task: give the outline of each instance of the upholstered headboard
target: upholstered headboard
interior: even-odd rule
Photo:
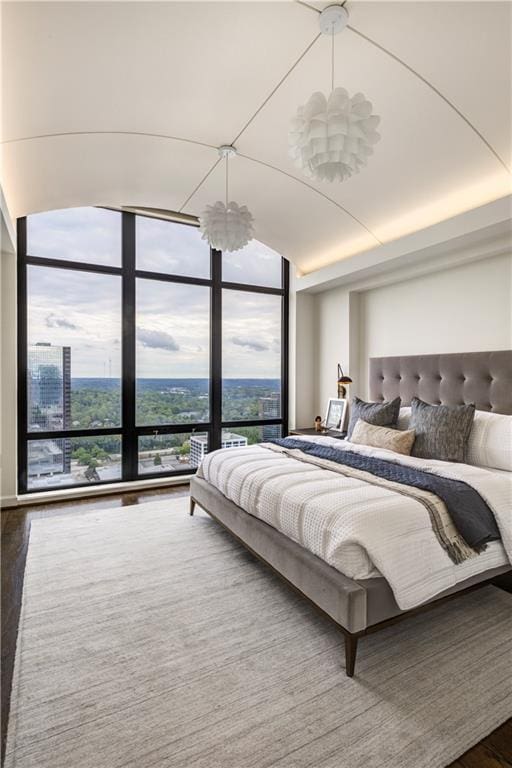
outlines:
[[[370,398],[375,401],[392,399],[400,395],[403,407],[409,405],[412,398],[416,396],[429,403],[453,405],[474,403],[477,409],[505,414],[512,414],[512,351],[503,351],[369,358],[369,378]]]

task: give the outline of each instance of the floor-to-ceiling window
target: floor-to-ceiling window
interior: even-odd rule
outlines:
[[[268,440],[286,433],[287,411],[288,262],[256,240],[234,254],[210,250],[195,225],[98,208],[79,208],[35,214],[18,221],[19,489],[25,492],[194,472],[206,451]]]

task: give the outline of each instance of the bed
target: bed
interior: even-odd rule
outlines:
[[[354,674],[358,639],[467,590],[472,590],[512,572],[510,563],[512,552],[512,472],[505,469],[429,461],[425,467],[419,459],[393,456],[393,464],[413,469],[416,465],[430,474],[446,478],[457,478],[474,487],[488,502],[496,518],[501,540],[490,542],[478,556],[455,563],[436,542],[422,504],[365,480],[366,475],[347,477],[331,462],[326,464],[302,453],[311,447],[311,438],[303,438],[309,447],[259,446],[218,451],[208,456],[191,484],[190,514],[198,504],[239,541],[338,625],[345,638],[345,666],[348,677]],[[370,399],[377,402],[399,397],[406,408],[414,396],[432,404],[456,405],[474,403],[478,413],[512,414],[512,351],[374,358],[369,361]],[[300,500],[307,513],[301,516],[300,536],[284,512],[297,494],[302,483],[308,490],[307,502]],[[340,521],[340,536],[326,538],[318,529],[323,516],[330,514]],[[358,446],[356,452],[363,458],[389,459],[389,452]],[[321,437],[322,445],[338,451],[354,451],[354,445]],[[350,514],[341,514],[338,508],[352,498]],[[479,432],[479,442],[487,440],[485,430]],[[479,445],[480,455],[485,455],[485,445]],[[363,529],[364,540],[357,534]],[[279,509],[279,520],[273,519]]]

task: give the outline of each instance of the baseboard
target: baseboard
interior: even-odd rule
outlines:
[[[16,496],[2,496],[0,499],[0,509],[6,509],[10,508],[17,507],[19,502]]]

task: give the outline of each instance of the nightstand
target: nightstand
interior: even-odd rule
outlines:
[[[329,437],[339,439],[346,439],[346,432],[339,432],[334,430],[330,430],[319,432],[314,428],[297,428],[289,430],[289,436],[299,435],[302,436],[312,436]]]

